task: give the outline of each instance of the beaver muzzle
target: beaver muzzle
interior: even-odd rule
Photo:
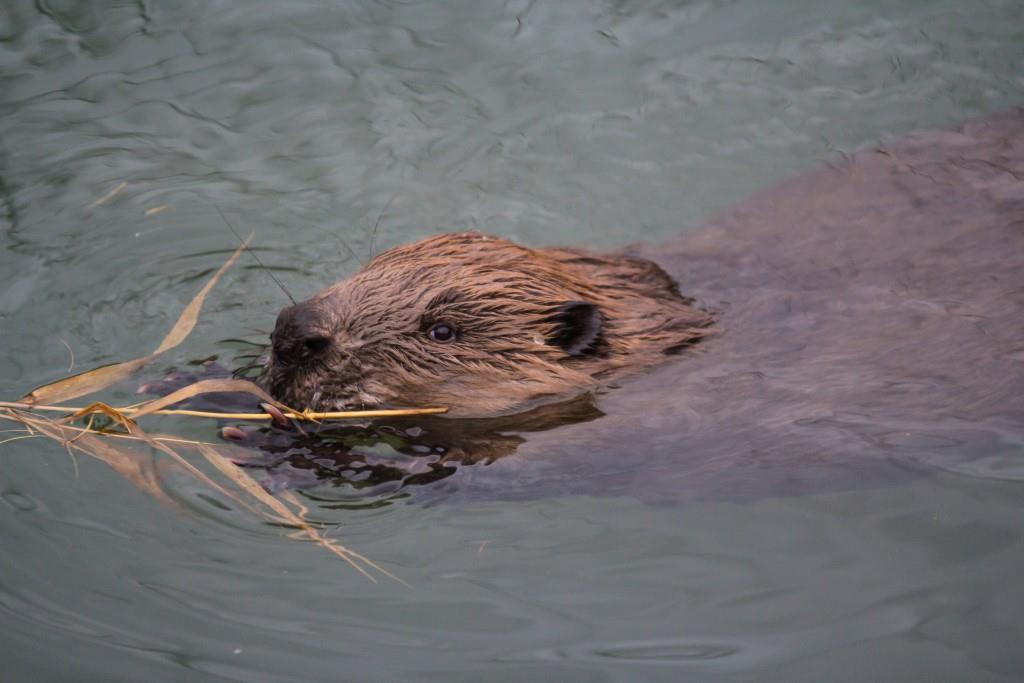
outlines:
[[[274,359],[279,364],[289,366],[300,366],[308,363],[327,352],[331,345],[333,332],[330,321],[320,305],[307,301],[285,308],[279,313],[274,330],[271,335],[271,348]]]

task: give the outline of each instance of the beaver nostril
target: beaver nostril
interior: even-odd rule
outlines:
[[[315,355],[319,354],[326,350],[330,343],[330,337],[320,335],[316,335],[305,338],[302,342],[305,349],[308,353]]]

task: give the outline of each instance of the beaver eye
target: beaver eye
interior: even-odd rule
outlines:
[[[451,326],[445,323],[438,323],[430,328],[428,334],[432,340],[443,343],[452,341],[455,337],[455,329]]]

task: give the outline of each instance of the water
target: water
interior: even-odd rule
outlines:
[[[299,298],[355,269],[369,252],[443,229],[477,228],[532,244],[658,242],[775,182],[866,144],[999,111],[1024,101],[1024,5],[1002,2],[429,3],[84,3],[41,1],[0,6],[0,397],[12,398],[67,371],[71,346],[76,370],[139,355],[155,347],[181,308],[234,245],[217,208],[244,232],[255,231],[260,255]],[[161,505],[96,460],[72,460],[54,443],[23,439],[3,445],[0,481],[0,650],[5,680],[526,680],[1019,680],[1022,674],[1022,446],[837,493],[654,505],[633,496],[554,492],[526,500],[445,500],[354,510],[318,505],[313,517],[337,525],[334,534],[413,585],[371,584],[321,549],[290,539],[170,469],[163,476],[180,510]],[[234,350],[229,338],[259,339],[285,298],[257,267],[237,268],[215,293],[195,334],[151,371]],[[214,426],[166,419],[155,428],[212,439]],[[114,401],[133,400],[129,385],[111,394]]]

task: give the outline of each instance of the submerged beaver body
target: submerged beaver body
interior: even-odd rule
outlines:
[[[676,278],[682,291],[715,311],[718,334],[687,356],[602,397],[600,405],[609,416],[630,416],[616,426],[606,420],[560,429],[559,442],[540,434],[530,447],[577,457],[559,444],[583,439],[640,454],[635,467],[612,485],[621,490],[687,491],[702,496],[738,496],[815,491],[896,480],[907,470],[962,467],[990,477],[1019,457],[1024,439],[1024,111],[950,131],[916,135],[891,147],[860,153],[844,164],[797,178],[764,192],[698,230],[666,246],[639,249],[638,256],[652,258]],[[639,447],[626,445],[629,432]]]
[[[710,496],[800,492],[888,478],[914,464],[947,466],[1019,450],[1024,440],[1024,115],[1018,112],[949,132],[918,135],[890,148],[863,152],[844,163],[779,185],[668,245],[599,256],[568,250],[528,250],[477,236],[448,237],[381,254],[364,271],[281,316],[265,380],[282,399],[315,404],[336,396],[340,403],[452,404],[463,416],[503,413],[547,399],[597,392],[602,417],[521,435],[496,447],[493,437],[479,439],[488,460],[515,453],[487,468],[464,468],[463,481],[475,480],[482,495],[531,491],[553,484],[559,492],[691,491]],[[573,266],[548,283],[549,268],[535,268],[541,281],[527,285],[532,265],[510,274],[508,257],[552,260]],[[392,355],[409,346],[378,346],[376,355],[363,355],[381,325],[415,345],[415,353]],[[514,422],[489,430],[471,419],[457,428],[435,426],[435,433],[504,435],[515,432]],[[613,390],[605,390],[627,370],[656,366],[658,371],[639,374]],[[523,368],[495,371],[494,355]],[[693,346],[707,331],[713,314],[715,335]],[[362,320],[370,329],[345,328],[346,321]],[[472,438],[460,442],[460,452],[472,454]],[[451,352],[462,341],[466,356]]]

